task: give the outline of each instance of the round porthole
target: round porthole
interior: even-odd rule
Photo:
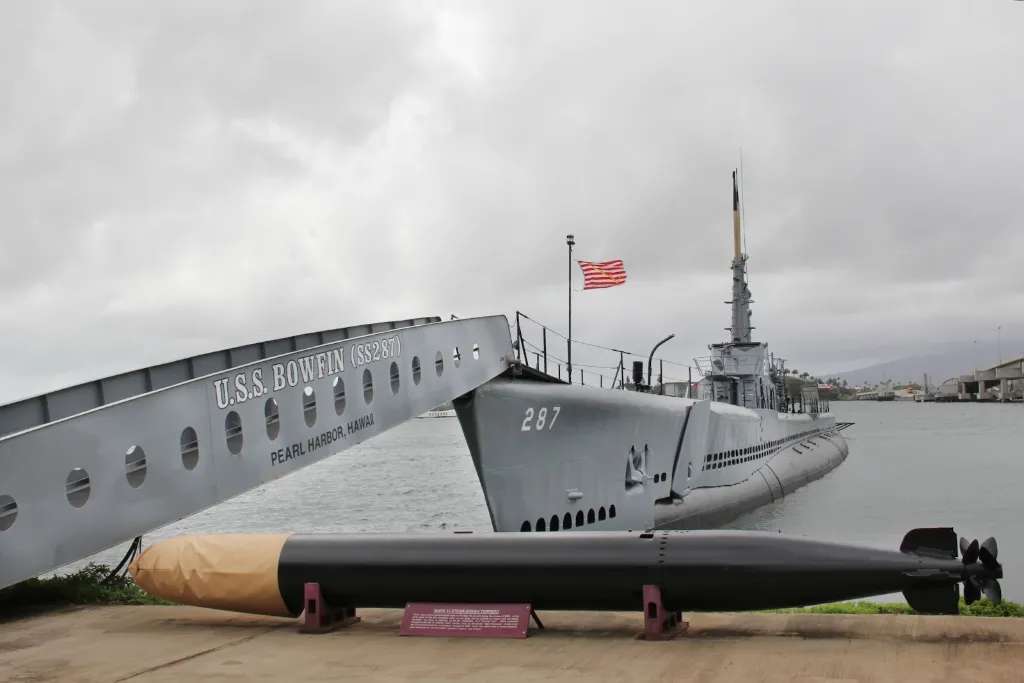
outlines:
[[[333,387],[334,405],[337,416],[344,413],[346,405],[346,397],[344,381],[339,377],[335,377],[333,381]]]
[[[0,495],[0,531],[5,531],[13,525],[18,515],[18,507],[16,502],[11,495]]]
[[[280,430],[280,423],[279,406],[275,398],[268,398],[265,403],[264,410],[266,431],[268,438],[272,441],[278,437]]]
[[[193,427],[186,427],[182,432],[180,439],[180,450],[182,463],[186,470],[192,470],[196,467],[199,457],[198,435]]]
[[[91,490],[91,484],[89,474],[82,468],[74,468],[68,474],[66,480],[66,496],[69,502],[73,507],[80,508],[85,505],[89,498]]]
[[[364,401],[367,406],[373,401],[374,390],[372,374],[368,368],[364,370],[362,379],[363,383],[363,389]]]
[[[311,427],[316,423],[317,413],[316,397],[314,389],[310,386],[306,386],[303,391],[302,398],[302,404],[304,420],[307,426]]]
[[[414,384],[417,385],[420,383],[422,370],[420,360],[418,356],[414,356],[412,360],[412,375]]]
[[[243,443],[243,435],[241,419],[238,413],[234,411],[230,411],[225,418],[225,435],[227,447],[232,454],[238,454],[241,452]]]
[[[143,449],[137,445],[133,445],[126,451],[125,458],[125,464],[126,478],[130,486],[134,488],[140,487],[146,477],[147,467],[146,455]]]
[[[390,387],[393,394],[397,394],[400,387],[400,375],[398,363],[393,361],[390,365],[389,377],[390,379]]]

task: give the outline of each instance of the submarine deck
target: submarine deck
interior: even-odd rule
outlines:
[[[298,634],[294,620],[238,614],[192,607],[78,607],[0,621],[0,680],[11,681],[353,680],[478,681],[570,680],[829,681],[952,680],[966,677],[990,682],[1020,680],[1024,651],[1024,619],[963,617],[705,613],[692,615],[689,634],[674,640],[653,643],[635,638],[642,625],[641,613],[542,612],[546,631],[532,631],[527,640],[402,638],[398,634],[401,610],[361,609],[362,623],[321,635]]]

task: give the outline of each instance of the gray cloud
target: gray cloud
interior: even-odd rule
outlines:
[[[803,370],[843,370],[934,342],[993,336],[1001,323],[1005,338],[1020,337],[1022,224],[1018,208],[1023,97],[1020,2],[986,3],[715,4],[511,3],[24,3],[6,8],[0,31],[0,192],[5,238],[0,257],[0,311],[4,399],[224,345],[367,320],[437,313],[482,314],[520,309],[565,328],[565,232],[576,233],[580,258],[625,258],[630,278],[627,287],[578,294],[576,328],[580,337],[642,351],[669,330],[678,334],[665,353],[686,360],[725,334],[730,242],[729,172],[743,153],[751,275],[758,334]]]

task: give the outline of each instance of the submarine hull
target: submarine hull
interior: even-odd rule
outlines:
[[[705,529],[717,527],[744,513],[779,499],[831,472],[846,460],[850,449],[834,417],[828,414],[787,414],[765,409],[751,409],[718,402],[541,381],[537,372],[521,368],[519,378],[510,372],[453,401],[480,482],[495,531],[514,531],[666,529]]]

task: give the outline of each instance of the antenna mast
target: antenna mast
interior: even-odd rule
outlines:
[[[741,222],[739,193],[737,179],[737,173],[735,169],[732,173],[733,191],[733,216],[734,238],[734,260],[739,260],[742,256]]]
[[[746,281],[746,270],[745,266],[747,258],[742,249],[741,210],[739,190],[737,180],[737,172],[734,168],[732,173],[733,191],[733,217],[734,257],[732,262],[733,278],[733,297],[730,303],[732,307],[732,324],[730,328],[732,343],[751,343],[751,328],[750,324],[751,314],[750,308],[751,294]]]

